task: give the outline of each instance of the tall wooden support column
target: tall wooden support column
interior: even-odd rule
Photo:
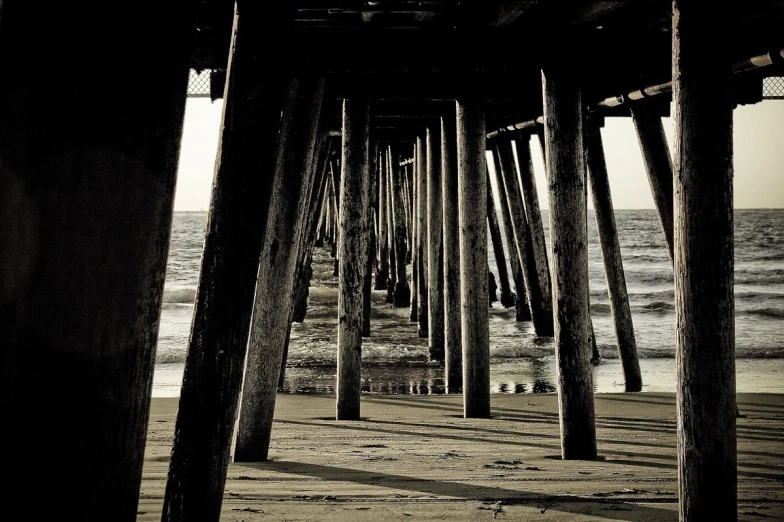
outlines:
[[[411,291],[411,305],[409,319],[412,322],[418,322],[419,302],[419,288],[418,284],[420,256],[418,245],[420,241],[420,237],[418,231],[418,217],[419,177],[423,171],[423,161],[424,163],[422,138],[418,135],[414,145],[412,189],[412,240],[410,244],[410,249],[413,253],[412,258]]]
[[[677,397],[680,520],[688,522],[702,520],[737,521],[737,475],[734,317],[733,172],[733,102],[731,92],[731,67],[726,36],[728,9],[717,7],[707,14],[700,6],[681,0],[675,0],[673,15],[673,83],[676,133],[674,222]]]
[[[374,288],[377,290],[384,290],[387,286],[387,282],[389,278],[389,251],[387,217],[387,164],[385,151],[381,149],[378,158],[378,231],[378,268],[376,274],[375,284]]]
[[[257,280],[252,323],[249,340],[238,432],[235,445],[234,460],[238,462],[265,461],[268,454],[277,387],[282,365],[284,348],[292,314],[293,282],[300,248],[304,240],[313,173],[312,163],[324,85],[323,79],[304,77],[291,80],[287,89],[288,96],[283,112],[272,191]]]
[[[673,206],[673,165],[661,118],[657,112],[643,102],[631,104],[630,108],[654,201],[656,206],[671,261],[674,261],[673,235],[674,231]]]
[[[553,336],[553,324],[552,301],[549,292],[549,281],[540,281],[540,274],[533,253],[530,235],[530,227],[527,219],[512,148],[512,142],[496,139],[495,148],[500,160],[501,171],[500,175],[506,195],[508,207],[510,214],[514,240],[524,277],[525,286],[528,296],[530,310],[535,331],[538,336]]]
[[[585,135],[591,188],[596,219],[610,298],[611,309],[614,322],[619,354],[624,374],[626,392],[639,392],[642,388],[642,381],[632,320],[628,299],[627,290],[615,220],[600,128],[588,120]]]
[[[488,289],[486,187],[487,179],[485,154],[486,148],[485,106],[473,103],[456,102],[459,229],[461,296],[461,311],[464,411],[465,418],[484,418],[490,415],[489,325],[489,315],[487,303]]]
[[[514,306],[515,302],[514,294],[512,293],[508,275],[508,270],[505,252],[504,253],[499,223],[497,217],[490,183],[488,178],[487,189],[487,204],[488,222],[494,254],[498,271],[501,294],[500,302],[506,308]]]
[[[336,420],[359,420],[360,414],[361,360],[362,338],[362,292],[364,267],[367,257],[367,248],[365,244],[365,223],[369,177],[369,102],[364,99],[345,99],[343,105],[343,143],[341,187],[341,200],[339,254],[340,265],[339,272],[337,397]]]
[[[444,317],[445,381],[447,393],[454,393],[462,391],[462,343],[460,277],[460,244],[458,202],[459,195],[457,167],[456,120],[453,114],[441,118],[442,203],[443,211],[444,293]]]
[[[427,239],[429,264],[428,269],[428,317],[429,351],[431,360],[444,360],[444,280],[443,257],[443,222],[441,193],[442,171],[440,125],[438,129],[428,127],[426,133],[427,167]]]
[[[400,163],[400,155],[398,149],[394,148],[390,150],[391,163],[391,174],[393,185],[393,205],[395,224],[395,239],[396,271],[397,279],[394,292],[394,306],[398,308],[410,307],[411,302],[411,293],[406,272],[406,251],[405,224],[403,219],[404,209],[403,177],[404,173]]]
[[[362,333],[363,337],[369,337],[371,334],[371,313],[372,283],[376,246],[376,236],[374,224],[375,184],[373,179],[369,179],[366,185],[366,209],[364,226],[365,228],[364,237],[367,244],[367,257],[362,290],[363,306]],[[378,145],[375,139],[370,148],[368,171],[369,176],[377,170],[377,153]]]
[[[336,240],[333,244],[333,256],[335,257],[333,271],[333,276],[338,276],[339,270],[339,260],[337,252],[340,239],[339,240],[340,229],[339,225],[341,200],[342,195],[340,187],[341,187],[341,170],[342,166],[338,166],[336,159],[332,164],[331,172],[333,179],[333,187],[335,216]]]
[[[386,157],[386,176],[387,198],[387,217],[389,264],[389,278],[387,282],[387,291],[386,302],[390,304],[394,304],[394,290],[396,285],[397,279],[396,240],[396,233],[394,207],[394,190],[392,178],[391,154],[390,147],[386,147],[385,155]]]
[[[417,267],[417,308],[418,334],[420,338],[428,338],[429,316],[429,310],[428,283],[429,279],[428,270],[428,258],[429,254],[428,239],[428,190],[427,185],[429,164],[427,141],[426,135],[417,139],[417,155],[419,160],[417,164],[416,211],[416,245]]]
[[[310,222],[306,224],[308,235],[304,247],[299,253],[299,260],[295,276],[294,304],[292,317],[292,321],[300,323],[304,321],[307,311],[307,301],[309,294],[309,287],[312,276],[312,253],[318,225],[317,217],[323,212],[323,195],[326,185],[327,166],[333,150],[333,139],[324,137],[318,155],[314,162],[314,168],[313,193],[311,198],[309,214]],[[283,363],[285,367],[287,357],[284,356]]]
[[[555,336],[558,399],[560,420],[562,458],[567,459],[596,459],[596,452],[592,368],[590,363],[591,351],[587,248],[586,194],[586,172],[583,149],[583,109],[580,91],[565,71],[548,70],[542,72],[544,101],[545,139],[550,200],[550,223],[553,257]]]
[[[538,277],[540,298],[544,317],[550,316],[549,321],[541,321],[541,331],[537,334],[552,336],[554,332],[551,277],[543,226],[530,150],[530,139],[528,135],[518,131],[513,138],[517,155],[517,162],[519,178],[525,205],[527,229],[528,233],[530,249],[528,256]]]
[[[494,150],[493,155],[495,170],[495,186],[498,193],[494,193],[494,202],[499,206],[504,232],[509,253],[516,298],[516,321],[521,322],[531,320],[531,316],[520,257],[517,251],[513,225],[501,172],[501,165],[498,151]]]
[[[4,481],[3,499],[30,511],[30,518],[45,520],[135,520],[137,509],[170,231],[194,20],[187,1],[161,3],[144,0],[122,5],[91,1],[55,4],[38,1],[3,2],[0,41],[0,65],[7,75],[0,88],[0,201],[4,215],[0,235],[0,399]],[[154,88],[142,88],[129,77],[129,71],[143,71],[156,81]]]

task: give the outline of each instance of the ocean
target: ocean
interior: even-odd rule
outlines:
[[[784,392],[784,209],[735,210],[736,365],[737,389],[741,392]],[[675,333],[673,274],[658,219],[654,210],[617,210],[616,219],[645,391],[675,391],[674,337]],[[153,396],[178,396],[186,356],[207,216],[206,212],[175,212],[174,217],[155,370]],[[407,322],[408,309],[395,309],[383,302],[383,291],[373,296],[372,335],[363,343],[363,391],[369,393],[425,394],[444,393],[443,369],[427,361],[427,342],[416,335],[416,325]],[[308,315],[304,323],[293,325],[284,392],[335,393],[337,280],[333,278],[328,249],[316,249]],[[555,391],[555,369],[552,339],[535,337],[531,323],[516,323],[513,309],[503,309],[497,301],[490,311],[491,358],[491,385],[493,393],[538,393]],[[597,393],[623,391],[623,378],[618,358],[596,227],[590,209],[588,227],[591,313],[602,360],[594,369],[594,385]],[[491,247],[488,257],[491,271],[498,276]],[[545,235],[549,244],[548,213],[543,212]]]

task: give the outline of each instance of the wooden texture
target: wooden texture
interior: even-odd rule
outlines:
[[[599,127],[587,120],[585,133],[589,175],[593,203],[609,295],[619,354],[624,376],[625,392],[638,392],[642,390],[642,381],[632,318],[629,304],[620,246],[615,220],[602,140]]]
[[[456,121],[453,113],[441,118],[442,203],[443,215],[444,286],[444,319],[445,323],[444,336],[445,361],[444,376],[447,393],[456,393],[462,391],[462,349],[461,316],[459,223],[458,200],[459,196],[457,168]]]
[[[339,255],[338,334],[337,404],[336,420],[358,420],[360,416],[361,353],[362,347],[362,293],[364,266],[367,260],[367,251],[364,222],[366,214],[369,177],[369,101],[361,99],[347,100],[343,102],[342,154],[341,199]]]
[[[394,217],[394,194],[392,177],[391,156],[388,146],[385,151],[386,159],[386,177],[387,199],[387,221],[389,253],[389,278],[387,282],[387,290],[386,303],[394,304],[394,291],[397,279],[397,267],[395,251],[396,249],[396,233]]]
[[[487,256],[487,220],[486,209],[487,180],[485,155],[486,147],[485,111],[483,106],[472,102],[456,101],[458,192],[461,298],[461,311],[464,413],[465,418],[475,418],[490,417],[489,324],[487,276],[488,271]]]
[[[545,336],[552,336],[554,332],[552,294],[552,288],[549,263],[546,244],[531,155],[529,134],[517,133],[513,137],[517,156],[517,162],[520,185],[525,206],[526,218],[530,249],[528,257],[537,273],[542,312],[541,331],[537,330],[537,335]],[[545,320],[548,314],[550,318],[549,322]]]
[[[365,196],[366,204],[366,211],[364,225],[365,230],[364,234],[367,245],[367,257],[364,276],[362,293],[363,301],[362,336],[368,338],[371,334],[371,300],[373,287],[372,283],[376,248],[376,236],[374,224],[375,186],[373,173],[377,171],[377,155],[378,144],[374,141],[371,145],[369,153],[369,157],[368,174],[370,178],[366,185],[366,192]]]
[[[396,271],[397,279],[394,291],[394,306],[400,308],[410,307],[411,303],[411,293],[406,272],[406,254],[407,248],[404,217],[405,196],[403,190],[403,170],[400,164],[400,154],[398,148],[390,148],[391,167],[393,210],[395,229],[395,241]]]
[[[418,180],[421,173],[424,160],[422,155],[423,153],[422,138],[418,136],[414,145],[412,189],[412,240],[410,244],[412,255],[411,292],[411,304],[409,318],[411,322],[418,323],[419,301],[419,287],[418,283],[419,273],[420,254],[418,246],[420,239],[418,232],[418,189],[419,185]]]
[[[430,360],[444,361],[444,279],[443,256],[443,220],[441,187],[442,179],[440,125],[438,128],[428,127],[426,134],[427,166],[427,218],[428,272],[428,332]]]
[[[277,388],[288,331],[291,323],[293,295],[293,282],[300,249],[304,242],[309,202],[313,179],[313,158],[324,87],[324,79],[304,76],[292,79],[286,89],[287,97],[282,114],[273,184],[257,279],[251,328],[248,344],[238,428],[234,451],[234,460],[238,462],[250,462],[267,460]]]
[[[532,256],[532,249],[528,223],[514,159],[512,145],[510,141],[500,138],[496,138],[495,148],[500,160],[500,176],[506,196],[514,240],[513,244],[517,251],[521,266],[532,319],[536,335],[551,336],[553,332],[553,316],[550,296],[545,294],[547,284],[539,280],[539,272]]]
[[[557,385],[561,431],[561,454],[564,459],[596,459],[596,435],[594,419],[593,379],[590,361],[591,353],[587,245],[586,196],[586,172],[583,149],[583,110],[581,93],[567,73],[560,70],[547,70],[542,73],[544,100],[545,137],[550,203],[550,226],[553,256],[555,336],[556,363],[558,379]]]
[[[511,266],[516,300],[516,320],[520,322],[531,320],[531,316],[521,262],[516,245],[511,215],[509,211],[508,202],[501,173],[500,159],[498,152],[493,149],[494,171],[487,170],[495,175],[495,183],[491,185],[494,196],[494,201],[497,206],[501,216],[502,224]]]
[[[673,204],[673,165],[661,118],[654,108],[642,102],[630,105],[630,109],[637,135],[651,190],[658,214],[671,262],[674,261],[673,237],[674,231]]]
[[[673,81],[675,110],[674,265],[676,317],[676,348],[678,443],[678,467],[680,498],[680,520],[688,522],[702,520],[737,521],[737,478],[734,303],[733,184],[733,105],[731,83],[732,70],[724,30],[729,14],[725,8],[716,7],[708,13],[693,3],[675,0],[673,7]]]
[[[4,71],[15,71],[0,86],[0,200],[4,217],[0,228],[0,409],[3,418],[0,440],[5,448],[3,501],[18,500],[36,511],[21,518],[48,520],[134,520],[136,515],[168,250],[190,54],[189,37],[195,30],[195,21],[187,1],[174,1],[163,5],[147,0],[123,6],[88,0],[77,4],[51,4],[33,1],[2,2],[0,37],[0,64]],[[156,78],[155,89],[143,89],[128,80],[128,70],[143,70]],[[144,26],[145,39],[138,39],[138,25]],[[46,500],[35,494],[38,487],[46,491]],[[101,23],[95,23],[95,11],[101,12]]]
[[[418,333],[421,338],[429,338],[428,328],[429,324],[428,269],[429,256],[428,239],[428,212],[427,208],[428,198],[427,184],[428,174],[428,152],[426,144],[426,138],[424,135],[417,138],[417,155],[419,159],[417,163],[416,192],[416,232],[417,278],[416,282],[417,288],[417,311]]]
[[[490,180],[488,178],[487,187],[487,202],[488,224],[495,259],[501,291],[500,302],[506,309],[515,305],[515,297],[511,290],[508,274],[507,262],[502,240],[499,223],[497,218]]]
[[[377,238],[378,256],[376,277],[374,289],[379,290],[385,290],[387,287],[387,282],[389,278],[389,250],[387,218],[387,157],[383,148],[379,148],[378,164],[378,234]]]

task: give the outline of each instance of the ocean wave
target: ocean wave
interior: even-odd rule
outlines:
[[[188,303],[192,304],[195,300],[197,288],[195,287],[175,287],[173,288],[164,288],[163,299],[163,303]]]
[[[738,312],[749,315],[758,315],[766,317],[779,318],[784,318],[784,309],[771,307],[753,309],[742,311]]]
[[[633,308],[640,311],[651,312],[662,312],[673,311],[675,308],[673,304],[668,302],[662,301],[653,301],[640,306],[636,306]]]
[[[611,305],[604,303],[591,303],[590,307],[591,313],[598,314],[609,314],[611,311]]]

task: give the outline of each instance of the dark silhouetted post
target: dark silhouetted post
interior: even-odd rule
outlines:
[[[627,290],[620,248],[615,221],[610,189],[600,129],[590,121],[586,122],[587,128],[585,133],[588,163],[595,214],[607,282],[619,353],[625,380],[625,391],[630,392],[639,392],[642,388],[642,381],[632,320],[628,299]]]
[[[458,101],[456,105],[457,151],[460,264],[464,411],[465,418],[484,418],[490,416],[489,328],[487,273],[487,195],[485,110],[483,105]]]
[[[338,342],[337,399],[336,420],[358,420],[360,416],[361,358],[362,340],[362,293],[364,266],[367,260],[367,252],[364,223],[366,214],[369,174],[369,104],[368,100],[346,99],[343,105],[343,142],[341,188],[342,207],[340,217],[339,261]]]
[[[498,271],[501,294],[500,302],[506,308],[514,306],[515,302],[514,294],[511,291],[508,275],[506,256],[503,249],[503,244],[499,225],[495,211],[495,207],[490,183],[488,179],[487,188],[487,202],[488,224],[495,258]]]
[[[427,226],[428,264],[428,315],[429,351],[431,360],[444,360],[444,282],[443,259],[443,227],[441,187],[442,179],[440,125],[438,129],[428,127],[426,133],[427,165]]]
[[[594,412],[589,303],[586,209],[586,172],[583,149],[583,107],[580,92],[566,71],[547,70],[542,72],[544,101],[545,140],[550,200],[550,216],[553,259],[555,338],[562,458],[567,459],[595,459],[597,451]]]
[[[392,191],[395,228],[395,252],[397,265],[396,270],[397,280],[394,292],[394,306],[398,308],[410,307],[411,302],[411,294],[406,272],[406,251],[405,224],[403,220],[404,212],[404,197],[402,181],[404,173],[400,163],[400,155],[397,148],[390,148],[391,172],[393,187]]]
[[[675,116],[674,223],[677,397],[680,521],[691,522],[707,520],[737,521],[737,466],[734,317],[733,172],[733,128],[732,69],[727,34],[729,8],[718,5],[709,10],[692,2],[675,0],[673,4],[673,87]]]

